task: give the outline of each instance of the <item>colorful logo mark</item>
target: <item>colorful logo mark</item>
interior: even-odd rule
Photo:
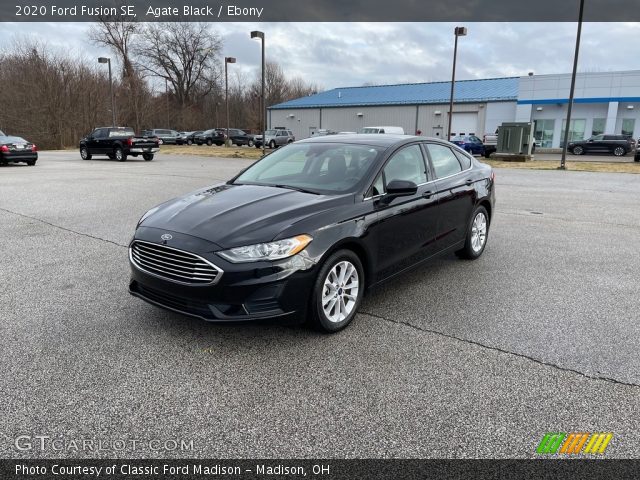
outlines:
[[[577,454],[581,453],[586,454],[604,454],[605,451],[613,436],[613,433],[546,433],[535,451],[539,454]]]

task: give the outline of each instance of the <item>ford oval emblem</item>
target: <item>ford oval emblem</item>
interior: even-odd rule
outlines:
[[[167,241],[172,239],[173,238],[171,234],[163,234],[161,237],[162,240],[166,242]]]

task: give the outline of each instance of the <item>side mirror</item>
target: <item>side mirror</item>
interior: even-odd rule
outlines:
[[[406,196],[410,196],[416,194],[417,190],[417,186],[414,182],[402,180],[392,180],[387,186],[386,190],[386,194],[380,199],[380,203],[384,205],[388,205],[394,199],[398,197]]]

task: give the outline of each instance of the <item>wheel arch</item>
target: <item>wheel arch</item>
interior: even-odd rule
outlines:
[[[372,260],[365,248],[356,238],[346,238],[331,246],[324,254],[318,263],[321,266],[331,255],[340,250],[350,250],[356,254],[360,260],[364,271],[365,281],[365,290],[373,283],[373,267]]]

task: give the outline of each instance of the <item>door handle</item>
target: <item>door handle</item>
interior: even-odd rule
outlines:
[[[430,199],[434,194],[435,192],[430,190],[422,193],[422,197],[426,199]]]
[[[464,183],[468,186],[471,186],[474,182],[473,180],[469,179]]]

